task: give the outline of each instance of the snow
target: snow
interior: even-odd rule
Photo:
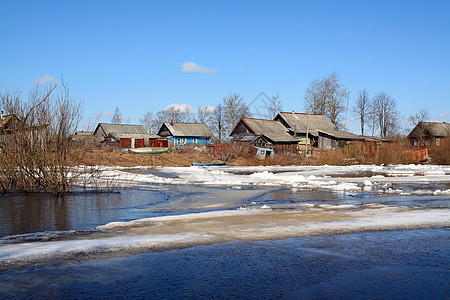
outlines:
[[[102,172],[98,175],[106,181],[114,180],[124,186],[142,186],[150,184],[187,185],[198,184],[202,185],[231,186],[235,188],[247,186],[285,186],[297,189],[325,189],[338,192],[356,191],[360,190],[368,192],[373,191],[379,191],[373,185],[399,183],[417,183],[450,182],[450,166],[438,165],[392,165],[384,166],[368,165],[334,166],[324,165],[326,166],[258,166],[230,167],[226,166],[216,167],[157,167],[157,171],[172,175],[172,178],[149,174],[127,172],[126,169],[145,171],[148,167],[123,168],[119,167],[96,167]],[[400,190],[392,189],[386,193],[401,193]]]

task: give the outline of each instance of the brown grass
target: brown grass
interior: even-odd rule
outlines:
[[[403,143],[388,143],[380,146],[376,152],[370,155],[364,155],[358,147],[348,147],[331,151],[315,151],[312,156],[305,158],[303,154],[295,155],[289,155],[280,153],[276,153],[274,159],[267,159],[261,160],[253,156],[248,154],[248,149],[232,147],[221,157],[227,159],[226,163],[230,166],[279,165],[285,166],[292,165],[341,165],[364,164],[400,164],[421,163],[418,161],[414,161],[410,155],[404,153],[406,145]],[[193,162],[202,163],[214,163],[222,160],[216,158],[205,150],[202,151],[194,149],[184,150],[175,150],[171,153],[153,154],[136,154],[120,152],[118,148],[86,149],[77,149],[73,150],[71,155],[74,159],[70,161],[70,165],[79,165],[96,166],[100,165],[109,166],[157,166],[184,167],[191,166]],[[429,150],[432,163],[441,164],[449,164],[450,151],[447,144]]]
[[[450,164],[450,139],[448,138],[446,139],[442,139],[439,147],[433,146],[428,148],[429,155],[431,159],[431,163],[436,164],[443,164],[447,165]]]

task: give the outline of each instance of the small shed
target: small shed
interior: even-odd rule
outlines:
[[[268,158],[274,159],[274,150],[272,149],[259,147],[251,146],[249,150],[249,154],[255,156],[261,160]]]
[[[167,138],[160,137],[159,135],[151,134],[150,133],[149,141],[148,145],[150,146],[148,147],[169,147]]]
[[[104,138],[103,142],[107,144],[119,144],[121,148],[139,148],[144,147],[148,144],[150,139],[153,135],[148,134],[143,127],[144,126],[138,125],[114,124],[99,123],[94,132],[94,136]]]

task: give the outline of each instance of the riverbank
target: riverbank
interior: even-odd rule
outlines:
[[[147,166],[182,167],[187,167],[192,165],[192,163],[215,163],[221,161],[205,151],[197,150],[176,150],[169,153],[149,154],[136,154],[115,150],[92,150],[74,154],[72,165],[92,165],[115,166],[124,167]],[[273,159],[260,160],[254,157],[247,155],[237,155],[228,161],[226,165],[233,166],[271,165],[302,165],[306,162],[304,157],[298,156],[294,157],[283,155],[278,155]]]
[[[450,151],[431,151],[431,158],[426,161],[414,161],[409,155],[404,155],[398,145],[386,145],[378,151],[370,156],[363,156],[362,153],[355,153],[341,149],[333,151],[316,151],[307,157],[303,154],[291,155],[276,153],[273,159],[267,159],[261,160],[249,154],[245,151],[237,149],[232,149],[225,155],[227,158],[226,164],[229,166],[273,166],[277,165],[281,166],[298,165],[338,165],[373,164],[377,165],[400,164],[437,164],[446,165],[450,164]],[[216,163],[221,161],[204,149],[175,150],[169,153],[149,154],[137,154],[119,151],[119,149],[110,149],[106,148],[98,150],[73,150],[71,157],[71,165],[110,166],[128,167],[145,166],[180,167],[185,167],[190,166],[194,163]]]

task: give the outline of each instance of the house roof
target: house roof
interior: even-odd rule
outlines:
[[[341,139],[364,139],[359,136],[349,132],[342,130],[336,130],[336,126],[325,116],[321,114],[293,113],[295,112],[280,112],[275,119],[281,121],[287,125],[290,131],[298,133],[306,133],[307,129],[309,131],[307,133],[318,137],[319,131],[335,137]]]
[[[172,136],[177,137],[200,137],[209,138],[213,136],[209,128],[203,123],[171,123],[165,122],[162,126],[157,135],[159,135],[165,126]]]
[[[293,131],[300,133],[306,133],[308,126],[308,132],[316,136],[318,135],[318,130],[326,132],[331,132],[334,130],[335,126],[328,118],[321,114],[309,114],[302,113],[284,112],[280,112],[276,117],[276,119],[282,119],[288,124],[288,128]]]
[[[94,132],[95,135],[100,128],[104,131],[105,136],[111,133],[117,133],[138,134],[148,134],[145,130],[142,125],[135,125],[121,124],[117,124],[99,123],[97,127]]]
[[[110,136],[116,139],[127,138],[142,139],[153,138],[154,135],[146,134],[148,133],[143,134],[137,133],[128,133],[116,132],[112,132],[107,135]]]
[[[4,129],[8,124],[8,123],[14,119],[17,121],[19,119],[14,115],[5,115],[0,117],[0,130]]]
[[[155,135],[148,134],[143,127],[142,125],[115,124],[99,123],[97,127],[94,132],[94,135],[98,135],[98,133],[105,137],[112,137],[116,139],[125,138],[135,138],[139,139],[146,138],[155,138]]]
[[[259,138],[260,137],[259,135],[251,134],[237,134],[233,136],[232,141],[249,142],[253,142]]]
[[[289,134],[285,126],[282,125],[279,121],[262,119],[246,118],[242,118],[238,123],[235,128],[230,135],[236,135],[235,130],[244,123],[246,124],[253,134],[263,136],[274,142],[298,142],[298,140]]]
[[[411,132],[408,136],[409,137],[416,137],[422,134],[420,132],[419,126],[423,126],[423,133],[427,135],[430,135],[436,137],[443,137],[450,136],[450,124],[449,124],[445,122],[442,123],[438,122],[420,122]]]

